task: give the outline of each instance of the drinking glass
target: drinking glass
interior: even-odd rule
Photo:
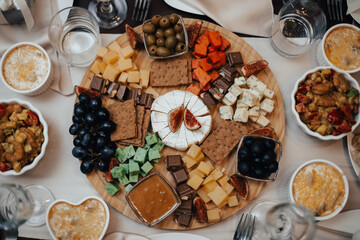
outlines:
[[[119,25],[126,19],[127,15],[127,5],[125,0],[91,0],[88,5],[88,9],[95,17],[98,23],[101,28],[110,29],[115,27]]]
[[[326,30],[326,17],[324,13],[317,3],[311,0],[290,0],[285,3],[273,23],[271,31],[270,42],[273,48],[282,56],[290,58],[298,57],[307,51],[311,46],[313,44],[322,38]]]
[[[86,9],[78,7],[69,7],[61,10],[53,17],[50,23],[48,31],[49,39],[52,45],[63,58],[68,62],[70,66],[81,67],[88,66],[95,58],[98,51],[101,46],[101,39],[99,30],[99,26],[94,16]]]
[[[253,239],[261,239],[284,240],[290,240],[294,239],[301,240],[307,240],[313,238],[315,231],[315,221],[312,213],[307,209],[298,205],[290,203],[279,203],[271,201],[264,201],[266,202],[261,202],[255,205],[249,213],[256,217],[255,227],[253,235]]]

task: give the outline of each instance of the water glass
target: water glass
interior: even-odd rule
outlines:
[[[291,0],[286,2],[279,12],[272,26],[270,40],[272,47],[282,56],[290,58],[298,57],[307,51],[311,46],[313,44],[322,38],[326,30],[326,17],[324,13],[317,3],[311,0]]]
[[[59,11],[52,19],[48,30],[48,34],[51,44],[64,59],[68,62],[70,66],[81,67],[88,66],[95,58],[98,51],[101,46],[101,40],[99,26],[94,16],[86,9],[78,7],[69,7]]]

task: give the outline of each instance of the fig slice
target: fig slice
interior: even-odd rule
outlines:
[[[77,96],[78,98],[80,94],[84,92],[86,94],[91,98],[99,97],[100,95],[100,93],[96,92],[86,88],[78,86],[79,85],[75,85],[74,89]]]
[[[192,131],[199,129],[201,126],[201,125],[196,118],[191,112],[191,111],[186,108],[184,112],[184,121],[186,128]]]
[[[250,134],[259,135],[267,137],[274,139],[276,139],[276,134],[274,130],[272,128],[268,127],[263,127],[265,128],[259,128],[254,130],[249,133]]]
[[[181,106],[170,111],[168,115],[168,122],[170,129],[173,133],[177,131],[180,127],[183,121],[183,114],[184,112],[182,104]]]
[[[143,45],[144,42],[143,41],[142,37],[132,28],[127,24],[126,23],[125,28],[131,47],[134,49]]]
[[[249,189],[248,183],[246,179],[235,174],[230,177],[232,184],[234,187],[239,193],[242,199],[246,200],[248,195]]]

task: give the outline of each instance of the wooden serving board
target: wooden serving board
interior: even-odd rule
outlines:
[[[283,141],[285,133],[285,115],[283,103],[280,90],[270,68],[266,68],[265,70],[257,74],[257,77],[267,85],[269,89],[274,91],[275,108],[273,113],[267,115],[271,122],[269,126],[273,127],[277,135],[278,140]],[[140,221],[129,206],[125,198],[125,191],[123,190],[114,196],[110,196],[107,192],[104,187],[107,184],[104,179],[104,174],[99,171],[95,171],[87,175],[90,182],[97,191],[104,199],[110,205],[123,214],[140,223]],[[226,52],[236,51],[240,51],[243,57],[244,62],[247,63],[256,60],[261,60],[262,58],[252,47],[241,38],[229,31],[217,25],[204,21],[201,32],[208,28],[212,32],[216,30],[231,43],[231,48]],[[232,216],[243,208],[259,194],[266,183],[253,181],[249,181],[249,193],[246,201],[241,199],[238,194],[239,206],[231,208],[226,206],[221,209],[220,214],[222,220]],[[165,229],[180,230],[195,229],[205,227],[215,223],[198,223],[193,218],[189,228],[179,226],[174,220],[172,215],[154,227]],[[184,156],[186,152],[182,152],[168,147],[164,147],[162,159],[156,164],[151,172],[158,171],[175,185],[172,176],[166,169],[164,157],[173,154],[179,154]],[[145,50],[138,50],[132,58],[133,62],[140,68],[150,69],[151,60],[147,57]],[[235,173],[235,150],[233,150],[226,160],[219,164],[220,168],[225,168],[225,173],[229,176]],[[219,111],[220,102],[218,105],[212,108],[211,113],[213,118],[212,129],[215,129],[220,120]],[[93,75],[88,69],[81,83],[82,87],[89,88]],[[155,88],[161,95],[175,89],[185,90],[187,86],[180,87]],[[115,39],[122,47],[128,44],[128,39],[126,33]],[[187,26],[198,20],[194,19],[184,19]],[[109,99],[103,97],[103,105],[107,107]],[[191,59],[190,52],[180,57],[183,58]],[[139,33],[142,31],[140,25],[134,29]]]

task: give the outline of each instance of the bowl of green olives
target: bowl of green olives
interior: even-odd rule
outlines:
[[[188,50],[188,39],[186,30],[184,22],[181,16],[174,14],[164,16],[158,15],[154,15],[152,18],[145,21],[142,26],[143,32],[143,39],[145,44],[145,49],[149,58],[154,59],[165,59],[179,56],[185,54]]]

